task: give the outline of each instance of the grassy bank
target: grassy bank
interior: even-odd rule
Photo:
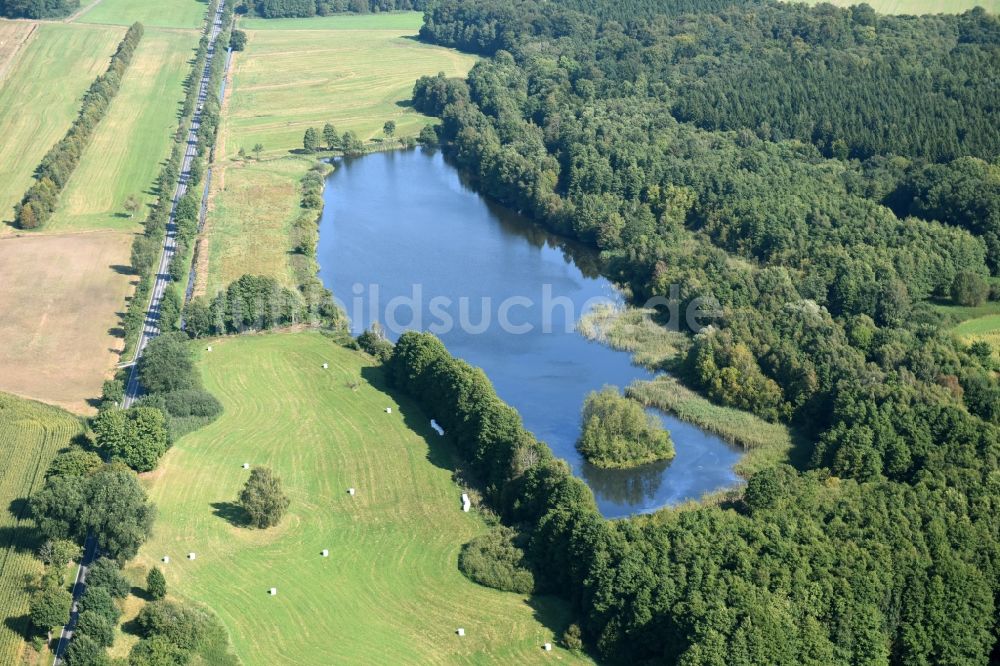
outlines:
[[[794,437],[792,432],[787,426],[766,421],[748,412],[716,404],[682,385],[675,377],[664,375],[652,381],[637,381],[626,388],[626,395],[646,405],[672,414],[707,431],[715,433],[727,441],[743,447],[746,454],[734,468],[742,475],[749,475],[761,469],[781,463],[795,463]]]
[[[306,211],[300,205],[302,197],[300,182],[315,160],[299,157],[289,157],[259,162],[252,160],[225,165],[222,176],[214,180],[207,226],[201,252],[205,252],[205,260],[200,267],[196,293],[212,296],[245,273],[272,276],[286,287],[295,288],[297,284],[295,263],[306,257],[294,253],[296,243],[293,233],[297,222]]]

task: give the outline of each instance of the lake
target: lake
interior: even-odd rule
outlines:
[[[651,372],[632,364],[630,355],[587,340],[574,329],[577,321],[595,302],[622,302],[615,286],[598,274],[596,256],[587,249],[541,230],[540,226],[478,195],[438,151],[420,149],[379,153],[340,161],[327,180],[318,254],[322,280],[348,312],[356,335],[378,320],[392,340],[408,329],[430,330],[439,336],[453,354],[486,371],[500,397],[520,412],[526,426],[592,487],[602,514],[610,518],[651,511],[740,483],[732,468],[741,453],[716,436],[666,414],[656,412],[671,433],[677,454],[673,460],[626,470],[602,470],[586,463],[576,450],[582,404],[587,393],[608,384],[623,388],[634,380],[652,378]]]

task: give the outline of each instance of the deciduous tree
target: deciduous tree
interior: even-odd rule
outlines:
[[[275,525],[280,521],[287,509],[290,502],[282,490],[280,479],[269,469],[265,467],[254,467],[251,472],[250,476],[239,496],[238,501],[246,513],[252,525],[259,528],[267,528]]]

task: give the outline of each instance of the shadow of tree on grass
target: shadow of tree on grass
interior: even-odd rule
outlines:
[[[238,504],[234,502],[216,502],[211,504],[214,515],[227,521],[234,526],[239,527],[245,527],[249,525],[249,519],[244,509]]]

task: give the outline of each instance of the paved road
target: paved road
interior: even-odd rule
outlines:
[[[78,605],[79,600],[86,588],[86,576],[90,565],[96,557],[97,551],[96,539],[89,536],[84,545],[84,556],[78,568],[72,593],[73,597],[70,620],[62,629],[56,649],[55,654],[54,664],[60,664],[62,656],[77,624],[79,614]]]
[[[149,340],[159,334],[158,324],[160,305],[169,280],[169,266],[176,249],[176,230],[175,211],[178,203],[185,194],[190,177],[190,168],[196,154],[198,129],[200,125],[202,104],[207,100],[211,66],[215,53],[215,45],[222,26],[224,3],[220,0],[219,6],[213,19],[205,65],[201,79],[197,104],[187,138],[187,146],[171,205],[165,239],[143,328],[133,359],[123,401],[123,407],[129,407],[142,395],[135,363],[141,355]],[[54,666],[62,663],[63,654],[72,637],[78,618],[78,602],[86,588],[86,575],[89,567],[98,554],[97,542],[93,537],[88,537],[84,546],[84,554],[75,579],[70,619],[63,628],[55,651]]]
[[[128,408],[141,396],[142,392],[135,363],[139,358],[150,340],[159,334],[159,319],[161,302],[170,279],[169,268],[177,247],[175,211],[178,203],[186,192],[190,176],[190,168],[196,154],[197,142],[197,133],[200,126],[202,106],[210,94],[209,81],[217,38],[222,26],[223,2],[220,2],[212,26],[205,65],[200,83],[197,105],[188,134],[186,151],[182,163],[177,186],[173,196],[164,243],[142,331],[135,350],[128,380],[126,384],[123,406]]]

